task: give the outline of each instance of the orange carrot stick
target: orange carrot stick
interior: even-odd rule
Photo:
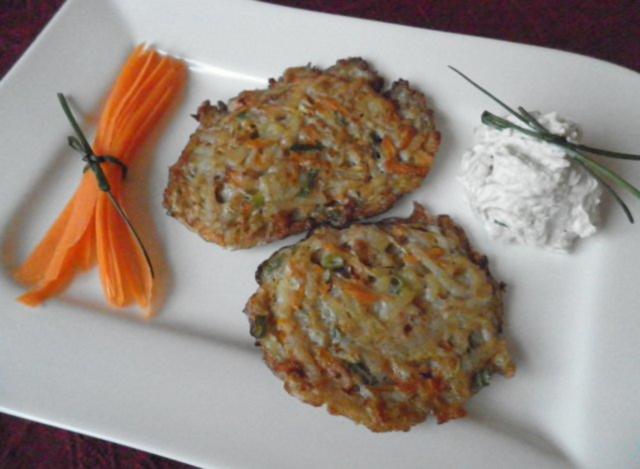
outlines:
[[[55,252],[55,248],[59,243],[64,233],[66,227],[71,216],[73,205],[69,202],[59,217],[47,233],[32,255],[29,258],[14,274],[15,278],[21,283],[30,285],[34,284],[40,280],[46,267],[50,262]]]
[[[130,225],[124,220],[123,215],[114,204],[114,200],[121,206],[122,177],[120,168],[112,164],[101,164],[101,169],[110,187],[110,195],[99,188],[95,174],[88,172],[84,175],[78,189],[38,246],[24,263],[14,274],[16,279],[32,289],[18,299],[28,306],[36,306],[62,291],[79,271],[88,269],[97,262],[104,294],[109,304],[120,308],[135,302],[149,314],[153,289],[153,273],[147,257]],[[182,90],[186,81],[186,67],[182,61],[163,55],[141,45],[135,48],[125,63],[105,103],[92,149],[94,154],[114,156],[127,165],[132,161],[157,123],[167,112]]]

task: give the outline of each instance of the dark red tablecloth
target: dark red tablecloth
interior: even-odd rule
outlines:
[[[491,1],[457,0],[275,0],[276,3],[321,11],[447,31],[471,34],[551,47],[572,51],[603,59],[640,71],[640,2],[636,0],[615,1],[541,0],[495,0]],[[188,466],[153,455],[88,437],[0,414],[0,467],[125,467],[170,468]],[[63,2],[63,0],[0,0],[0,78],[4,75],[25,50]]]

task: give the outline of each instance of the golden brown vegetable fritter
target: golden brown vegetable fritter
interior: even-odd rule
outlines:
[[[205,239],[230,248],[244,248],[273,241],[308,229],[320,223],[330,223],[337,226],[384,212],[401,196],[416,189],[430,170],[440,139],[424,94],[412,89],[406,81],[399,80],[383,93],[383,80],[363,59],[346,59],[325,70],[309,66],[287,69],[279,80],[271,80],[268,89],[243,92],[227,104],[214,106],[205,101],[197,113],[199,125],[179,159],[170,169],[169,183],[164,196],[164,205],[169,213]]]
[[[319,227],[305,240],[277,252],[260,266],[256,277],[260,287],[246,305],[252,334],[262,349],[266,363],[283,381],[286,391],[315,407],[326,404],[330,413],[345,416],[375,431],[407,430],[433,413],[439,422],[465,416],[464,405],[473,394],[488,384],[493,372],[510,377],[515,369],[501,335],[503,319],[501,287],[490,275],[486,258],[472,249],[463,231],[447,216],[431,217],[416,203],[413,215],[406,219],[390,219],[374,224],[355,224],[346,228]]]

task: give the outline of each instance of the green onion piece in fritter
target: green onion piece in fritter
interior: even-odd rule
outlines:
[[[324,270],[322,276],[322,281],[325,283],[330,283],[332,276],[331,272],[328,270]]]
[[[318,170],[314,169],[307,171],[307,173],[303,174],[302,179],[301,187],[299,195],[303,197],[306,197],[310,195],[316,183],[318,174]]]
[[[283,260],[283,256],[279,255],[270,259],[266,262],[262,268],[262,273],[265,274],[270,274],[282,266]]]
[[[322,257],[321,262],[322,267],[331,270],[336,270],[344,267],[345,263],[343,258],[337,255],[331,254],[327,254]]]
[[[336,344],[340,342],[343,338],[343,336],[341,332],[337,326],[336,326],[331,329],[330,334],[331,339],[332,343]]]
[[[289,148],[290,151],[295,152],[304,152],[319,151],[323,149],[324,148],[322,144],[320,143],[312,144],[300,143],[296,143]]]
[[[254,207],[259,208],[264,206],[265,204],[265,199],[264,195],[260,192],[256,192],[251,198],[251,203]]]
[[[327,217],[328,221],[334,224],[343,224],[345,221],[345,215],[340,207],[327,207],[324,212],[326,217]]]
[[[485,342],[484,339],[482,332],[479,330],[474,330],[469,336],[469,343],[470,347],[477,347]]]
[[[403,287],[404,283],[404,282],[401,278],[396,276],[392,276],[389,281],[389,293],[396,295],[400,293]]]
[[[250,335],[257,339],[261,338],[265,336],[267,331],[267,316],[261,316],[263,315],[254,317],[251,323],[250,328]]]
[[[347,369],[354,374],[359,377],[363,384],[370,386],[374,386],[379,384],[379,380],[374,376],[368,368],[365,363],[360,361],[355,363],[347,363]]]
[[[475,374],[473,380],[473,387],[477,390],[487,386],[490,384],[491,377],[491,373],[488,369],[483,369]]]

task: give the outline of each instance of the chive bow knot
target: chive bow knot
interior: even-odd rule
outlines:
[[[100,165],[104,163],[109,163],[114,164],[120,167],[123,179],[127,177],[128,167],[119,158],[109,155],[95,155],[91,148],[85,148],[77,137],[73,136],[68,136],[68,143],[70,147],[83,155],[82,159],[86,164],[83,169],[83,173],[90,169],[97,175],[101,170]],[[100,180],[104,180],[104,184],[99,184],[102,190],[106,191],[109,190],[107,178],[101,178],[103,174],[97,177]]]
[[[153,278],[154,272],[150,257],[140,237],[123,208],[114,196],[107,178],[101,166],[104,163],[114,164],[120,167],[123,179],[126,177],[128,168],[121,160],[116,157],[108,155],[96,155],[81,129],[75,118],[65,97],[62,93],[57,93],[58,98],[63,110],[71,125],[76,135],[67,137],[67,141],[70,147],[83,155],[82,159],[86,164],[83,170],[85,172],[90,169],[95,175],[98,186],[106,195],[130,231],[144,256]]]
[[[126,178],[128,168],[121,160],[113,156],[107,155],[95,155],[94,151],[79,126],[73,114],[65,97],[62,93],[58,93],[57,95],[64,112],[68,119],[76,135],[67,137],[67,141],[70,147],[83,155],[82,159],[86,164],[83,170],[84,173],[89,169],[93,171],[95,175],[100,189],[105,192],[110,192],[110,186],[108,180],[101,167],[102,164],[107,163],[114,164],[120,167],[123,179]]]

